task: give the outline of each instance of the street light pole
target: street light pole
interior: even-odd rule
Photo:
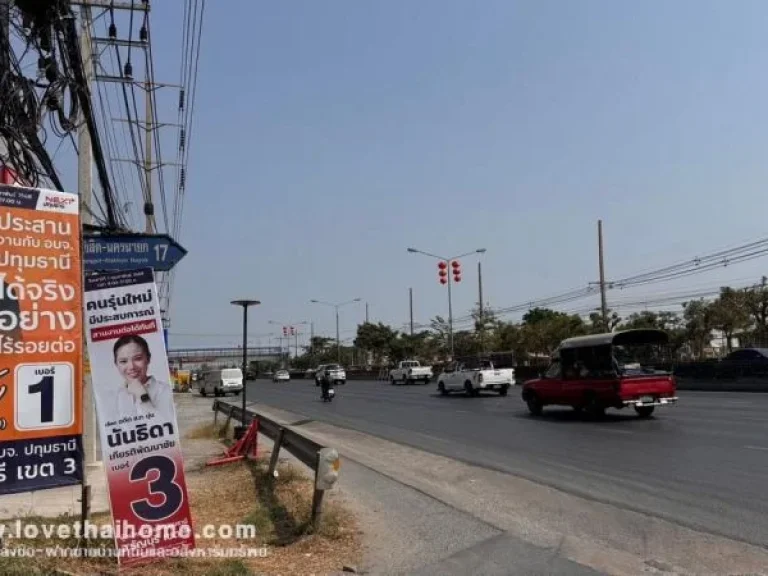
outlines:
[[[341,364],[340,334],[339,321],[339,308],[348,304],[359,302],[363,299],[360,298],[356,298],[347,302],[337,303],[333,303],[321,301],[313,299],[309,302],[313,303],[320,304],[332,307],[335,309],[336,328],[337,356],[337,362]]]
[[[451,286],[452,282],[451,278],[451,274],[449,271],[447,281],[449,317],[449,343],[451,359],[454,357],[453,320],[452,313],[452,291]],[[426,252],[415,248],[410,247],[406,249],[410,253],[417,253],[444,261],[449,265],[451,261],[477,253],[480,254],[487,252],[485,248],[478,249],[462,254],[448,258]]]
[[[243,307],[243,350],[242,369],[243,379],[242,402],[242,409],[243,419],[240,426],[235,427],[234,432],[235,439],[239,440],[245,433],[246,428],[245,424],[246,404],[247,374],[247,351],[248,349],[247,334],[248,310],[249,306],[259,305],[261,301],[255,300],[242,299],[232,301],[231,304]]]

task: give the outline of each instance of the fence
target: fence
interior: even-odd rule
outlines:
[[[338,478],[340,463],[338,452],[332,448],[325,447],[293,430],[287,424],[278,422],[247,408],[244,415],[241,407],[219,400],[214,400],[212,408],[214,412],[214,427],[216,426],[219,412],[227,417],[226,425],[232,419],[248,426],[254,419],[258,421],[258,432],[270,438],[274,443],[269,466],[269,476],[277,478],[277,466],[280,450],[285,449],[314,472],[314,489],[311,516],[311,522],[314,528],[318,527],[321,519],[322,505],[325,491],[332,488]]]

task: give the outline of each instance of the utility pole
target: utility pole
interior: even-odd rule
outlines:
[[[607,311],[606,292],[604,266],[603,240],[602,227],[602,220],[598,220],[598,238],[599,260],[599,270],[600,278],[599,278],[601,298],[601,305],[602,317],[605,330],[609,332],[608,315]]]
[[[78,191],[80,198],[80,212],[82,225],[92,224],[91,212],[92,194],[92,144],[89,130],[82,109],[80,113],[78,132]],[[86,466],[100,463],[96,448],[96,415],[92,387],[92,378],[89,370],[84,376],[83,397],[83,446]],[[92,19],[90,6],[84,5],[81,9],[82,27],[80,33],[81,57],[83,62],[86,85],[85,89],[90,92],[94,74],[93,57],[93,51],[91,39]],[[86,348],[84,352],[84,366],[89,366],[90,362]]]
[[[0,79],[10,72],[10,0],[0,0],[0,35],[2,35],[2,40],[0,43]]]
[[[366,324],[369,323],[369,306],[368,302],[366,302],[365,307],[365,320]]]
[[[9,0],[0,0],[0,80],[10,74],[11,70],[10,63],[10,5]],[[6,155],[7,151],[4,141],[0,140],[0,154]],[[0,163],[0,172],[4,166]],[[12,168],[9,165],[5,168]]]
[[[484,335],[485,329],[484,318],[483,297],[482,274],[481,263],[479,260],[477,264],[478,270],[478,280],[479,302],[479,318],[480,332],[481,350],[485,353],[485,342]]]
[[[412,288],[409,288],[409,300],[410,322],[410,334],[412,337],[414,332],[413,309],[413,292]]]
[[[153,116],[152,103],[153,91],[150,83],[149,74],[147,70],[145,80],[145,161],[144,166],[147,190],[147,210],[145,210],[146,221],[145,222],[145,230],[147,234],[153,233],[154,215],[154,208],[152,190],[152,138],[153,134],[152,121]]]

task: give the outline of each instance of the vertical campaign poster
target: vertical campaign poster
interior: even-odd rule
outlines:
[[[82,483],[82,462],[82,278],[79,207],[77,194],[0,184],[0,495],[39,490]]]
[[[86,333],[102,453],[104,458],[118,554],[121,564],[128,565],[194,548],[194,540],[175,408],[156,285],[153,269],[88,275],[85,280],[85,311]]]

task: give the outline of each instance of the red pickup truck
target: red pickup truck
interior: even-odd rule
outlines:
[[[596,416],[604,414],[606,408],[618,408],[633,407],[640,417],[649,417],[657,406],[669,405],[677,402],[675,379],[671,371],[660,367],[670,365],[669,336],[664,330],[636,329],[566,339],[561,343],[545,373],[539,378],[525,382],[522,388],[522,398],[533,415],[540,415],[544,407],[550,405],[572,406],[577,411],[586,410]]]

